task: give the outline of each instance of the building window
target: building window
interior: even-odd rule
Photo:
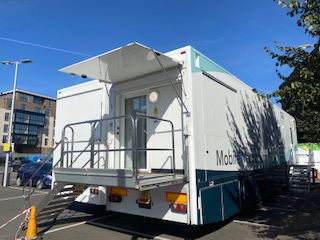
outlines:
[[[4,124],[3,127],[3,132],[8,132],[9,126],[8,124]]]
[[[16,114],[15,122],[24,123],[28,123],[29,121],[29,114],[18,112]]]
[[[48,136],[49,135],[49,131],[48,128],[44,128],[44,132],[45,136]]]
[[[3,135],[2,139],[2,143],[7,143],[8,136],[7,135]]]
[[[30,115],[30,124],[32,124],[44,126],[45,118],[44,116],[40,115]]]
[[[33,98],[33,102],[37,104],[43,105],[43,104],[45,100],[45,99],[40,97],[34,96]]]
[[[4,121],[5,119],[5,121],[9,121],[10,113],[5,113]]]
[[[47,146],[48,144],[48,139],[46,137],[44,145]]]
[[[7,104],[7,109],[11,109],[12,103],[12,101],[8,101]]]
[[[31,135],[38,135],[39,132],[39,128],[36,126],[34,126],[30,125],[28,130],[28,134]]]
[[[19,134],[27,134],[28,132],[28,125],[19,124],[15,124],[14,131],[14,133]]]
[[[52,107],[53,105],[53,101],[51,100],[49,100],[49,107]]]
[[[28,136],[28,141],[27,139],[28,143],[28,144],[33,145],[37,145],[38,143],[38,138],[35,136]]]
[[[34,112],[41,113],[41,108],[37,107],[35,107]]]
[[[24,93],[19,93],[20,101],[29,102],[29,95]]]
[[[43,126],[48,126],[49,122],[48,118],[46,116],[45,121],[45,125]]]
[[[8,131],[8,124],[4,124],[4,127],[3,132],[7,133]]]
[[[20,107],[21,110],[27,110],[27,106],[23,104],[21,104]]]
[[[19,135],[14,135],[13,140],[14,143],[16,144],[20,144],[37,145],[38,143],[38,138],[35,136]]]
[[[13,138],[13,142],[16,144],[27,144],[27,136],[25,135],[14,135]]]
[[[49,109],[45,109],[45,115],[50,116],[51,112]]]

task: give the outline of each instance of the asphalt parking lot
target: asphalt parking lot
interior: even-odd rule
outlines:
[[[204,240],[211,239],[274,239],[282,240],[301,239],[320,239],[319,214],[320,210],[320,190],[317,184],[310,194],[288,192],[276,195],[259,207],[250,212],[240,214],[225,222],[221,223],[197,227],[189,226],[152,219],[111,212],[106,213],[102,207],[90,207],[79,204],[73,204],[59,216],[55,225],[43,234],[42,238],[46,240],[77,239],[100,239],[104,238],[113,239],[156,239],[160,240],[177,239],[200,239]],[[0,226],[21,213],[27,206],[22,196],[22,188],[15,185],[15,172],[10,175],[10,186],[5,188],[0,187]],[[15,234],[20,224],[23,220],[23,216],[21,216],[0,229],[0,240],[4,240],[15,239]],[[50,191],[46,189],[44,190],[38,190],[31,200],[31,205],[35,205]],[[2,177],[3,168],[0,167],[0,176]],[[319,197],[319,203],[316,199],[312,201],[315,197]]]

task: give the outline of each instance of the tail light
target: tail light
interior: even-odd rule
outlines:
[[[99,195],[99,189],[97,188],[91,188],[90,191],[91,194],[95,195]]]
[[[182,204],[172,203],[170,206],[171,211],[177,213],[183,213],[183,214],[187,213],[187,206],[186,204]]]
[[[138,198],[136,202],[139,206],[139,208],[142,208],[151,209],[152,202],[151,201],[151,197],[142,197]]]
[[[109,195],[109,201],[112,202],[117,202],[118,203],[122,201],[122,197],[117,195]]]

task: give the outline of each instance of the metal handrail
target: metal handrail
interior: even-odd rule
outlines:
[[[44,165],[48,162],[49,158],[57,148],[61,145],[61,153],[59,161],[54,164],[53,168],[58,166],[62,167],[65,165],[64,161],[67,160],[67,167],[71,167],[79,158],[78,154],[75,161],[73,153],[83,153],[87,152],[90,153],[90,159],[81,167],[84,168],[90,162],[90,168],[94,168],[94,157],[101,152],[110,152],[131,151],[132,153],[133,171],[132,176],[138,183],[138,152],[145,151],[172,151],[172,175],[175,176],[176,172],[174,136],[174,127],[172,121],[151,116],[143,115],[138,115],[135,119],[130,115],[125,115],[123,116],[119,116],[102,119],[79,122],[66,125],[63,129],[61,139],[35,172],[30,178],[29,181],[29,194],[25,194],[25,188],[28,183],[27,181],[23,186],[23,197],[25,201],[29,200],[29,206],[31,205],[30,200],[31,195],[35,192],[38,184],[31,192],[32,180]],[[99,149],[95,149],[95,141],[100,139],[94,139],[97,124],[106,121],[120,120],[121,119],[127,119],[131,122],[132,130],[132,148],[107,149],[103,150]],[[154,120],[168,122],[171,127],[172,147],[166,148],[138,148],[138,122],[143,119]],[[75,141],[74,136],[74,131],[73,126],[82,124],[91,124],[91,140],[85,149],[81,150],[74,150],[74,144],[78,141]],[[71,136],[70,140],[66,138],[66,132],[67,128],[71,130]],[[51,170],[46,174],[45,179],[49,174]],[[68,159],[64,159],[66,155]]]
[[[65,144],[65,140],[67,140],[66,145],[67,143],[67,150],[69,146],[68,143],[69,142],[65,135],[66,129],[70,129],[72,134],[71,135],[71,151],[73,151],[74,134],[74,129],[69,125],[67,125],[63,128],[61,142],[62,140],[61,151],[61,157],[60,155],[61,160],[62,160],[64,155],[62,153],[64,152]],[[72,167],[73,159],[72,161],[73,157],[73,152],[71,152],[71,165]],[[64,166],[63,165],[63,161],[61,161],[60,162],[60,167]],[[67,155],[67,166],[69,161],[69,159],[68,161],[69,155]]]
[[[62,135],[62,139],[66,139],[65,138],[65,133],[67,128],[70,128],[72,131],[72,139],[67,143],[70,144],[71,142],[71,150],[66,150],[68,151],[64,151],[65,141],[63,140],[61,150],[61,158],[60,167],[64,167],[64,156],[69,153],[84,153],[86,152],[91,154],[89,161],[85,163],[82,167],[83,168],[90,162],[90,168],[94,168],[94,157],[95,153],[102,152],[107,152],[126,151],[130,151],[134,152],[134,148],[128,148],[100,150],[95,150],[94,145],[95,147],[95,141],[94,137],[95,133],[95,129],[97,124],[103,122],[116,120],[123,119],[128,119],[131,121],[132,129],[132,134],[134,137],[134,120],[132,116],[130,115],[121,115],[123,116],[118,116],[101,119],[91,120],[74,123],[68,124],[63,128]],[[73,126],[80,125],[83,124],[91,124],[91,140],[87,147],[83,150],[73,150],[74,142],[75,144],[74,137],[74,131],[72,127]],[[71,163],[75,163],[77,159],[73,162],[73,156],[71,156]],[[85,150],[89,148],[91,149],[87,150]],[[134,143],[134,138],[133,141]]]
[[[175,163],[175,154],[174,135],[174,126],[172,122],[172,121],[151,116],[145,115],[138,115],[135,120],[134,124],[135,128],[135,144],[137,144],[138,140],[137,138],[138,124],[139,120],[144,119],[151,119],[170,123],[171,127],[172,147],[173,148],[139,148],[136,146],[135,147],[134,162],[134,166],[133,171],[134,169],[134,175],[137,183],[138,179],[138,173],[137,162],[138,152],[141,151],[150,151],[148,150],[155,151],[172,151],[172,174],[174,178],[176,174]]]
[[[47,162],[49,158],[56,149],[61,145],[61,155],[59,161],[54,164],[53,168],[58,166],[62,167],[65,165],[64,161],[67,160],[67,167],[71,167],[79,158],[74,160],[73,157],[74,157],[73,153],[90,153],[90,159],[80,168],[84,168],[90,162],[90,168],[94,168],[94,157],[97,153],[104,152],[116,152],[131,151],[133,159],[133,176],[137,183],[138,179],[138,152],[145,151],[172,151],[172,173],[174,177],[176,175],[175,162],[174,130],[174,127],[172,121],[151,116],[143,115],[138,115],[135,120],[131,115],[125,115],[123,116],[119,116],[102,119],[79,122],[66,125],[63,129],[62,134],[62,138],[60,142],[59,142],[48,156],[42,163],[35,173],[30,177],[29,183],[29,194],[25,196],[25,188],[28,182],[23,185],[23,196],[26,201],[30,199],[31,195],[35,192],[36,188],[31,191],[31,183],[32,179],[40,170]],[[94,140],[95,131],[97,124],[106,121],[118,120],[120,119],[129,119],[131,123],[132,129],[132,148],[107,149],[103,150],[94,148],[96,138]],[[148,119],[167,122],[171,125],[172,148],[138,148],[138,122],[143,119]],[[91,141],[85,149],[81,150],[75,150],[74,147],[75,142],[74,139],[74,131],[73,126],[82,124],[91,124]],[[71,129],[71,140],[67,139],[65,135],[67,129]],[[67,144],[67,149],[65,149],[65,144]],[[66,155],[68,159],[64,159]],[[50,171],[46,175],[47,176],[49,175]]]

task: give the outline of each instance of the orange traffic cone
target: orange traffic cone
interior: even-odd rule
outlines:
[[[26,235],[26,239],[33,239],[37,237],[37,232],[36,215],[36,207],[34,206],[32,206],[31,209],[30,217],[29,218],[27,230]]]

